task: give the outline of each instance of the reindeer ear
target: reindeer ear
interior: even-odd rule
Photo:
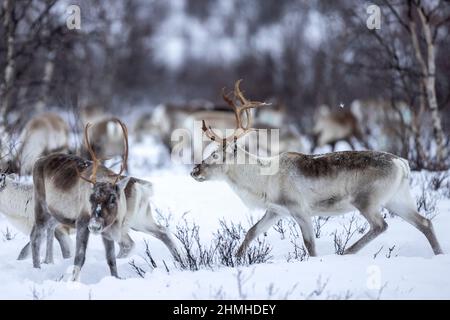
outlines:
[[[129,182],[131,178],[132,177],[126,177],[118,181],[118,184],[117,182],[116,186],[120,191],[125,189]]]
[[[270,167],[271,163],[271,161],[270,160],[262,159],[257,159],[257,164],[260,166],[265,168]]]

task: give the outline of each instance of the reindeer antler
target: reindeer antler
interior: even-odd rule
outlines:
[[[98,158],[95,153],[90,142],[89,135],[88,131],[92,124],[88,123],[85,128],[84,132],[85,138],[85,144],[88,151],[92,159],[93,165],[92,172],[90,178],[85,177],[79,173],[80,178],[92,184],[96,184],[98,166],[99,166],[101,159]],[[128,130],[126,126],[122,121],[117,118],[112,118],[111,121],[118,123],[121,127],[123,132],[124,144],[124,152],[122,157],[122,161],[121,168],[115,179],[114,184],[117,184],[118,180],[120,179],[121,175],[127,166],[128,157],[129,151],[128,134]]]
[[[126,126],[122,121],[117,118],[113,118],[112,120],[118,123],[121,127],[123,132],[124,144],[124,152],[122,158],[122,163],[121,168],[119,172],[116,177],[114,184],[117,184],[118,181],[127,166],[128,156],[129,151],[128,134],[128,130]]]
[[[88,123],[87,123],[84,130],[85,145],[91,157],[93,164],[92,172],[90,178],[87,178],[83,176],[83,175],[79,173],[80,178],[92,184],[95,184],[96,182],[97,171],[100,161],[97,157],[90,143],[90,141],[88,131],[92,124]]]
[[[232,135],[228,137],[223,138],[216,134],[211,128],[212,127],[207,127],[205,122],[206,121],[202,120],[202,129],[208,138],[214,141],[218,141],[222,140],[222,144],[232,140],[236,140],[240,137],[254,129],[251,128],[252,120],[250,109],[268,105],[271,103],[260,102],[256,101],[250,101],[246,99],[240,89],[240,84],[242,81],[242,79],[236,81],[234,89],[234,98],[230,98],[231,92],[226,94],[224,88],[222,92],[222,96],[225,101],[233,110],[235,114],[236,123],[236,127]],[[241,116],[244,111],[247,119],[247,123],[244,127]],[[240,101],[240,105],[236,105],[235,100]],[[238,134],[236,133],[240,130],[243,130]]]

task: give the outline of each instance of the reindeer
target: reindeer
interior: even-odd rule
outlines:
[[[215,105],[211,102],[195,103],[195,101],[185,105],[161,104],[156,107],[151,114],[143,114],[135,123],[134,131],[138,141],[142,141],[145,134],[154,137],[159,140],[170,150],[172,146],[171,136],[173,131],[181,128],[193,131],[193,122],[196,120],[206,118],[213,122],[220,128],[221,124],[225,124],[226,129],[231,121],[233,124],[234,116],[226,107],[219,105]]]
[[[89,123],[94,123],[98,122],[107,118],[111,118],[112,116],[110,113],[106,112],[104,107],[103,106],[104,104],[97,102],[93,102],[86,104],[80,108],[80,119],[82,123],[83,128]]]
[[[234,100],[224,94],[224,98],[234,110],[236,117],[236,129],[232,135],[224,138],[218,135],[203,122],[203,131],[214,143],[218,143],[220,147],[192,170],[191,177],[200,182],[210,180],[225,180],[247,205],[267,208],[264,216],[248,232],[237,253],[241,257],[253,239],[270,228],[282,216],[292,216],[300,226],[305,246],[311,256],[317,256],[311,216],[340,215],[357,209],[368,222],[371,229],[360,239],[346,250],[345,254],[354,254],[388,228],[380,212],[382,207],[401,217],[425,235],[435,254],[441,254],[442,250],[435,235],[431,221],[420,215],[417,211],[415,202],[411,194],[408,181],[411,174],[407,160],[388,153],[373,151],[354,151],[336,152],[318,155],[308,155],[291,152],[286,152],[274,157],[264,158],[250,154],[237,145],[236,141],[251,130],[251,119],[247,118],[247,126],[243,125],[241,117],[243,112],[249,117],[249,109],[265,105],[264,103],[249,101],[241,93],[238,80],[235,85]],[[275,163],[279,169],[270,175],[263,175],[261,170]],[[238,159],[250,159],[246,164],[234,164]]]
[[[69,128],[67,124],[58,114],[52,113],[45,113],[33,117],[25,126],[20,135],[19,140],[20,145],[16,156],[9,160],[7,164],[7,171],[23,175],[27,175],[31,174],[34,164],[39,157],[45,155],[55,152],[61,152],[68,151],[68,142]]]
[[[55,154],[39,159],[36,163],[33,172],[35,208],[35,222],[30,236],[32,249],[33,265],[36,269],[40,267],[40,246],[44,236],[47,235],[47,256],[51,256],[53,237],[53,230],[61,223],[77,229],[76,250],[72,280],[78,280],[81,269],[84,263],[87,244],[90,233],[101,235],[105,248],[107,261],[112,276],[118,277],[114,248],[114,240],[122,244],[122,248],[132,248],[133,242],[128,233],[130,228],[135,230],[149,233],[162,241],[169,249],[175,259],[179,259],[178,251],[172,237],[165,228],[156,224],[151,212],[149,198],[152,192],[151,184],[142,180],[121,175],[125,168],[128,157],[128,136],[126,127],[120,120],[114,119],[122,128],[124,134],[125,148],[120,172],[116,174],[100,164],[98,159],[89,141],[89,124],[85,128],[85,143],[93,161],[88,161],[75,155]]]
[[[316,122],[313,131],[313,141],[311,151],[312,153],[317,147],[321,147],[326,145],[330,145],[333,153],[336,143],[340,141],[346,141],[350,146],[352,150],[356,150],[352,141],[352,137],[363,143],[366,148],[369,149],[368,145],[364,136],[363,131],[360,126],[357,118],[351,110],[340,110],[331,112],[326,106],[322,106],[320,109],[316,118]]]
[[[120,155],[124,153],[123,147],[123,143],[121,131],[121,127],[116,121],[114,117],[108,117],[100,120],[94,123],[91,128],[89,132],[89,138],[91,142],[95,138],[96,138],[95,142],[91,146],[95,153],[99,158],[103,160],[112,158]],[[88,149],[84,148],[82,151],[82,157],[92,160],[91,155]],[[125,170],[127,173],[128,169],[126,166]]]
[[[2,173],[0,176],[0,210],[11,224],[20,231],[28,236],[30,235],[34,222],[34,206],[33,184],[26,181],[18,181],[16,174],[8,174]],[[66,225],[58,225],[55,230],[55,237],[58,241],[60,245],[63,258],[67,259],[71,257],[71,252],[72,242],[69,235],[73,229]],[[119,242],[120,250],[118,257],[123,258],[129,254],[130,250],[130,244]],[[26,259],[31,254],[29,241],[21,250],[17,259],[22,260]],[[50,255],[46,255],[45,263],[50,263],[54,260]],[[145,181],[134,178],[129,183],[139,182],[148,185]]]
[[[31,232],[34,221],[34,208],[33,185],[30,183],[16,181],[13,175],[7,175],[3,172],[0,176],[0,211],[4,214],[8,221],[20,231],[28,236]],[[59,242],[62,253],[64,259],[71,257],[71,241],[69,235],[69,231],[66,226],[60,225],[55,230],[55,237]],[[26,259],[30,253],[30,242],[21,250],[18,260]]]

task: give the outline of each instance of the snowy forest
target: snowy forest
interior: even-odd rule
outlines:
[[[3,299],[449,299],[450,221],[450,2],[446,0],[267,0],[0,0],[0,279]],[[260,173],[275,164],[275,173]]]

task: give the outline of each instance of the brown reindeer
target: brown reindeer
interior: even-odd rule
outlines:
[[[407,160],[389,153],[373,151],[356,151],[338,152],[316,155],[308,155],[292,152],[286,152],[274,157],[265,158],[252,155],[238,146],[236,141],[252,130],[249,118],[245,127],[241,119],[244,113],[249,116],[248,110],[265,104],[247,100],[239,90],[239,80],[234,87],[235,99],[223,96],[236,113],[236,128],[233,134],[227,137],[221,137],[204,123],[203,131],[214,143],[218,143],[218,148],[201,163],[195,166],[191,174],[194,179],[200,182],[210,180],[224,180],[248,206],[266,208],[265,214],[248,232],[237,254],[242,256],[253,239],[265,232],[279,219],[285,216],[292,217],[300,226],[305,245],[311,257],[316,255],[315,240],[311,219],[314,216],[341,215],[357,209],[368,222],[370,227],[368,232],[345,251],[346,254],[355,253],[387,229],[387,224],[380,212],[382,206],[401,217],[425,235],[435,254],[443,253],[435,235],[431,221],[419,214],[409,188],[410,169]],[[263,169],[273,166],[279,170],[264,171]],[[241,159],[247,159],[246,163],[235,163]]]
[[[311,154],[318,147],[329,145],[334,152],[336,143],[340,141],[344,141],[348,143],[353,151],[356,149],[352,141],[352,137],[363,143],[366,148],[368,148],[366,140],[358,120],[351,110],[343,109],[336,111],[330,111],[328,107],[322,106],[317,115],[315,125],[313,131],[313,143],[311,149]]]
[[[68,225],[77,230],[74,266],[72,279],[77,280],[85,260],[85,254],[90,232],[101,235],[105,247],[107,261],[112,275],[118,277],[114,248],[114,240],[122,244],[122,248],[131,248],[133,243],[128,234],[130,228],[139,231],[150,233],[165,243],[175,258],[179,258],[178,251],[172,237],[164,227],[157,225],[152,215],[149,199],[152,192],[151,184],[138,179],[121,175],[125,168],[128,156],[128,136],[126,127],[120,120],[116,120],[123,130],[125,144],[122,164],[120,172],[116,174],[99,163],[100,161],[91,146],[89,138],[89,124],[85,129],[85,143],[93,161],[88,161],[77,156],[64,154],[55,154],[39,159],[33,170],[35,210],[35,222],[30,236],[34,268],[40,268],[40,246],[44,236],[47,235],[47,257],[51,263],[52,255],[53,230],[60,224]]]

